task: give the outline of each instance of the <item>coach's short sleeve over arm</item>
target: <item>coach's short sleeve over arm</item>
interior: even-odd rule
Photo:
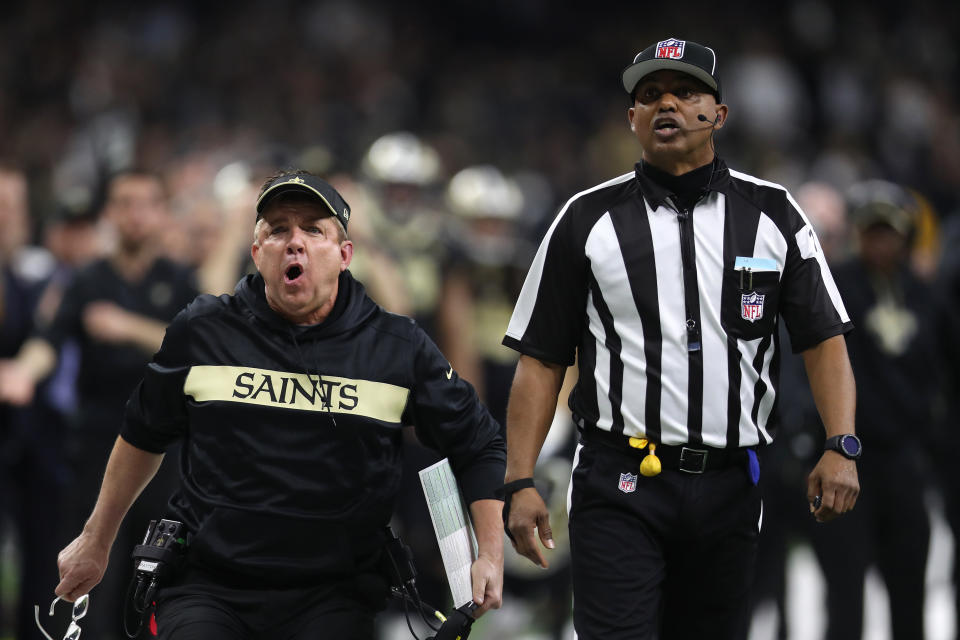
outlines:
[[[181,438],[185,431],[187,422],[184,382],[189,371],[189,323],[190,307],[179,313],[168,327],[160,349],[146,368],[144,377],[134,390],[127,403],[121,435],[127,442],[143,450],[159,453]]]

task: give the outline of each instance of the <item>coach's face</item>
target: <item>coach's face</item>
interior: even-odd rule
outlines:
[[[339,274],[350,266],[353,250],[352,242],[344,238],[336,221],[321,204],[305,201],[284,202],[280,201],[268,206],[257,225],[255,240],[251,250],[253,260],[265,283],[265,292],[268,303],[279,314],[294,324],[306,325],[319,323],[328,315],[336,300]]]
[[[634,92],[634,106],[627,111],[630,125],[641,145],[645,161],[667,172],[678,175],[707,164],[713,159],[714,154],[710,139],[712,129],[722,127],[727,117],[727,105],[718,104],[708,87],[691,75],[671,70],[661,70],[643,77]],[[697,118],[701,114],[708,120],[703,122]]]

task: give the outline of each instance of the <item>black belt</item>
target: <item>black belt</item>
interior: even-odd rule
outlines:
[[[688,473],[699,474],[707,471],[723,469],[728,467],[747,464],[749,448],[718,448],[701,445],[670,445],[656,444],[655,455],[660,459],[662,468],[682,471]],[[629,445],[627,436],[595,428],[586,428],[581,431],[581,442],[588,444],[596,444],[611,448],[641,460],[648,454],[648,448],[638,449]]]

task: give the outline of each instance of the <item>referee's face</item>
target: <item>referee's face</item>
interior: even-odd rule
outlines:
[[[352,242],[343,238],[335,220],[320,204],[307,201],[280,202],[268,206],[262,217],[251,253],[257,268],[264,280],[267,302],[279,314],[294,324],[306,325],[319,323],[328,315],[336,299],[339,273],[349,267],[353,251]]]
[[[634,106],[627,111],[630,124],[641,145],[644,161],[677,176],[711,162],[714,154],[710,141],[711,131],[722,127],[727,115],[727,105],[718,104],[708,87],[691,75],[673,70],[662,70],[650,74],[641,79],[634,92]],[[706,121],[697,118],[702,114]]]

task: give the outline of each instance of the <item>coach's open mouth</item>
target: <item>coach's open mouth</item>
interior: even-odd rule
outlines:
[[[297,264],[293,264],[288,267],[284,273],[284,278],[286,283],[292,283],[298,279],[303,273],[303,270],[301,266]]]

